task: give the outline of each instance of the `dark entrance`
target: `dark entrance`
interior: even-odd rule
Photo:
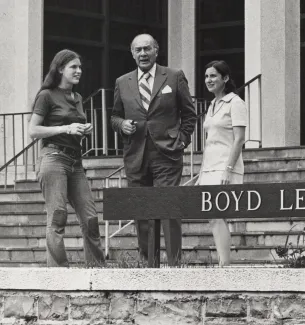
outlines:
[[[167,0],[66,0],[44,0],[44,75],[47,71],[51,60],[57,51],[66,48],[77,51],[83,57],[83,76],[78,90],[84,98],[99,88],[114,88],[115,78],[135,68],[135,63],[130,53],[130,43],[134,36],[144,32],[151,33],[160,44],[159,63],[167,65],[167,13],[168,7]]]
[[[244,12],[244,0],[234,0],[230,1],[224,0],[196,0],[196,64],[197,68],[196,79],[196,91],[197,97],[209,98],[210,94],[205,89],[204,80],[205,70],[204,68],[207,63],[213,60],[225,60],[230,66],[232,70],[234,79],[238,87],[244,84],[244,27],[245,23]]]
[[[112,107],[114,83],[117,77],[137,68],[130,52],[130,43],[137,34],[148,33],[154,36],[160,45],[160,50],[157,62],[167,66],[167,42],[168,0],[162,0],[44,0],[44,51],[43,68],[45,76],[52,59],[56,52],[65,48],[78,52],[82,56],[83,74],[77,90],[81,93],[84,99],[100,88],[107,88],[106,97],[107,116],[108,134],[106,142],[109,154],[118,154],[115,143],[114,133],[111,129],[109,120]],[[103,127],[101,105],[101,93],[94,98],[94,119],[90,111],[90,101],[85,105],[88,121],[95,124],[97,131],[85,146],[84,150],[86,153],[88,148],[105,148],[103,140],[103,130],[107,129]],[[104,150],[96,150],[89,155],[102,155]],[[122,147],[120,142],[118,148]]]

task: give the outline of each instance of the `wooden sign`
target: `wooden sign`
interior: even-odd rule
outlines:
[[[107,220],[174,219],[178,218],[187,219],[239,218],[250,217],[261,218],[265,217],[294,216],[305,216],[305,183],[281,183],[253,184],[198,186],[172,187],[160,187],[156,188],[152,187],[132,188],[112,188],[104,190],[104,219]]]

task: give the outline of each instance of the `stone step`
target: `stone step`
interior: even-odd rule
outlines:
[[[249,265],[249,261],[265,261],[265,263],[273,263],[275,259],[278,259],[272,246],[231,246],[231,256],[232,260],[238,260]],[[21,262],[25,262],[34,261],[39,263],[44,262],[45,264],[46,256],[46,252],[44,247],[27,248],[23,247],[19,248],[16,247],[12,248],[0,248],[0,262],[16,261]],[[215,246],[199,246],[195,248],[191,247],[185,247],[183,250],[183,261],[190,263],[196,261],[201,261],[204,263],[208,263],[212,260],[217,261],[217,254]],[[132,259],[138,259],[138,252],[137,248],[131,248],[123,250],[119,247],[111,247],[109,254],[109,259],[120,261],[127,258]],[[79,262],[83,262],[84,258],[83,253],[83,249],[79,247],[66,247],[67,254],[70,261],[75,263]],[[161,247],[161,260],[166,262],[166,255],[164,247]]]
[[[305,169],[297,169],[299,170],[293,169],[295,170],[271,170],[265,171],[249,172],[245,171],[244,180],[245,183],[270,183],[291,182],[298,182],[301,180],[305,179]]]
[[[284,261],[278,259],[273,261],[265,260],[248,260],[244,261],[231,259],[231,265],[226,268],[235,267],[256,267],[260,268],[262,267],[267,268],[282,267],[285,263]],[[139,268],[148,267],[144,263],[132,257],[133,258],[126,258],[121,261],[107,259],[107,268]],[[0,260],[0,267],[46,267],[46,259],[39,262],[32,260],[21,261],[17,260]],[[191,267],[202,268],[213,267],[218,267],[218,261],[214,259],[202,260],[182,261],[181,268]],[[73,268],[87,267],[83,261],[84,260],[78,261],[69,261],[70,267]],[[168,267],[168,264],[162,260],[160,266],[161,268]]]
[[[277,218],[248,218],[232,219],[228,220],[229,227],[231,232],[262,232],[266,231],[271,232],[288,232],[293,226],[293,231],[303,231],[305,228],[305,218],[296,217],[292,218],[288,217],[281,217]],[[45,233],[46,221],[47,217],[45,212],[33,212],[26,214],[22,212],[17,213],[0,213],[0,234],[25,235]],[[211,232],[211,228],[208,220],[182,220],[182,231],[196,233],[200,235],[205,232]],[[78,233],[80,230],[78,220],[73,210],[68,213],[68,219],[66,229],[66,234]],[[111,234],[119,229],[119,221],[109,221],[109,233]],[[104,233],[104,224],[102,211],[98,213],[101,232],[102,236]],[[132,224],[123,230],[123,233],[128,234],[135,234],[134,224]],[[121,225],[123,226],[128,222],[122,220]]]
[[[252,159],[271,158],[275,158],[298,157],[305,158],[305,146],[294,146],[290,147],[281,147],[250,149],[244,149],[242,154],[244,159]]]
[[[244,160],[245,166],[245,170],[247,173],[254,172],[258,172],[272,170],[283,171],[294,170],[305,169],[305,158],[296,158],[293,157],[289,158],[280,158],[258,159],[252,159]]]
[[[234,246],[255,246],[259,247],[263,246],[267,246],[276,248],[278,246],[284,246],[288,233],[282,232],[283,233],[271,231],[273,232],[251,232],[245,233],[235,232],[231,233],[231,244]],[[46,247],[45,233],[40,234],[24,235],[0,235],[0,248],[27,247],[31,248],[40,247]],[[187,232],[182,235],[182,248],[195,248],[200,247],[211,246],[215,245],[212,233],[204,233],[200,234]],[[116,236],[110,239],[110,247],[121,247],[122,252],[128,249],[137,249],[138,245],[137,236],[133,233],[124,233]],[[80,232],[72,234],[66,234],[64,241],[66,247],[83,247],[83,240]],[[289,232],[289,243],[296,245],[303,242],[303,232]],[[164,246],[164,236],[161,234],[161,245]],[[105,246],[105,238],[101,236],[102,245]]]
[[[304,231],[305,227],[305,218],[297,218],[281,217],[279,218],[268,218],[254,219],[248,218],[228,220],[229,227],[231,232],[276,232],[288,232],[290,229],[294,231]],[[28,235],[45,233],[47,217],[46,213],[42,214],[37,213],[28,215],[22,214],[13,215],[9,214],[0,214],[0,235]],[[194,233],[201,235],[202,233],[211,232],[211,227],[208,220],[182,220],[182,233]],[[66,234],[75,234],[80,233],[79,223],[76,216],[72,211],[68,215],[68,220],[66,228]],[[109,221],[109,233],[111,234],[119,229],[119,221]],[[135,227],[133,223],[127,227],[123,229],[121,233],[126,234],[135,234]],[[104,235],[105,221],[104,223],[102,213],[98,213],[101,235]],[[127,225],[127,221],[122,221],[121,226]]]
[[[86,175],[88,178],[97,177],[104,178],[109,176],[113,171],[117,170],[119,166],[115,166],[114,168],[105,168],[102,166],[98,168],[94,168],[86,169]],[[188,177],[191,173],[191,165],[187,163],[185,163],[183,167],[183,175]],[[121,176],[121,177],[126,178],[126,176],[125,169],[123,169],[117,173],[110,178],[117,178]],[[193,171],[195,174],[199,173],[200,168],[200,164],[194,164]]]
[[[107,156],[104,156],[100,157],[89,157],[91,158],[85,157],[83,158],[82,162],[85,169],[89,168],[102,167],[100,166],[107,167],[122,166],[123,164],[123,157],[121,156],[113,156],[105,157]]]
[[[9,171],[6,176],[4,171],[3,171],[1,172],[0,173],[0,183],[1,185],[5,184],[5,178],[6,180],[6,184],[9,185],[14,185],[15,181],[15,172],[13,171]],[[33,171],[29,171],[26,176],[24,170],[24,166],[22,170],[18,171],[17,176],[17,180],[26,180],[24,179],[31,180],[36,180],[36,173]]]
[[[28,223],[30,227],[32,223],[37,223],[45,225],[46,224],[47,216],[45,209],[44,211],[37,211],[39,212],[32,211],[26,212],[20,211],[10,212],[8,213],[0,211],[0,224],[4,225],[5,224],[17,224],[20,226],[24,226]],[[76,215],[74,210],[72,209],[68,209],[68,215],[67,222],[70,223],[76,222],[78,223]],[[103,221],[103,215],[101,210],[97,212],[99,220]]]
[[[25,189],[19,189],[15,190],[11,189],[9,190],[0,190],[0,202],[9,201],[14,201],[12,202],[21,201],[44,201],[43,196],[40,189],[33,189],[29,190]],[[103,199],[103,193],[102,189],[95,188],[91,188],[92,192],[95,199]]]
[[[45,205],[44,201],[2,201],[1,204],[1,212],[5,214],[13,213],[25,213],[25,214],[29,212],[41,213],[45,210]],[[102,212],[103,210],[103,202],[100,198],[95,200],[96,204],[96,207],[97,211]],[[68,211],[74,211],[70,205],[68,203]]]
[[[252,171],[245,169],[244,182],[247,183],[268,183],[291,182],[299,182],[303,179],[305,179],[305,168],[303,169],[281,170]],[[27,181],[19,180],[16,184],[16,189],[19,190],[29,189],[30,190],[40,190],[39,182],[33,180]],[[106,186],[106,182],[104,177],[100,177],[88,177],[88,181],[91,188],[96,188],[101,189]],[[118,175],[115,175],[109,179],[109,187],[119,187],[119,183],[120,183]],[[190,174],[182,176],[181,185],[185,184],[186,182],[190,180]],[[127,179],[123,176],[121,179],[121,187],[127,187]],[[194,169],[194,176],[198,173],[199,169]],[[194,181],[188,185],[193,185]]]
[[[278,159],[297,158],[301,160],[305,158],[305,147],[300,146],[296,147],[267,148],[257,149],[247,149],[243,150],[243,157],[247,165],[247,160],[268,159]],[[103,167],[109,170],[113,170],[118,167],[123,165],[123,161],[122,157],[111,156],[109,157],[105,157],[83,158],[83,164],[85,168],[89,172],[88,176],[90,176],[91,171],[95,168],[99,168]],[[202,159],[202,152],[194,152],[193,161],[196,165],[200,166]],[[18,166],[17,170],[18,174],[17,179],[22,180],[25,176],[24,170],[24,166]],[[13,184],[12,180],[15,175],[14,166],[10,166],[9,171],[9,179],[8,184]],[[186,152],[184,156],[184,161],[186,164],[191,162],[190,152]],[[28,178],[35,180],[36,177],[35,172],[30,170],[28,173]],[[4,178],[4,174],[2,171],[0,174],[0,184],[3,184]],[[295,163],[291,163],[292,165]]]

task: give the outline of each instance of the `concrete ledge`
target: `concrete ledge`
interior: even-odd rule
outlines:
[[[164,269],[69,269],[47,268],[0,268],[0,289],[5,290],[35,290],[58,291],[155,291],[204,291],[255,292],[305,292],[305,269],[261,268],[239,268],[230,267],[228,268],[208,268]]]

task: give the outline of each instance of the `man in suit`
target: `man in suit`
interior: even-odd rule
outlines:
[[[142,34],[135,37],[131,44],[131,51],[137,65],[137,69],[120,77],[116,81],[114,96],[114,105],[111,120],[113,129],[122,135],[124,146],[123,151],[125,170],[129,187],[156,186],[178,186],[181,180],[183,164],[183,151],[189,145],[196,121],[196,115],[188,87],[187,81],[182,71],[169,68],[156,64],[159,46],[155,39],[151,35]],[[162,220],[163,229],[168,260],[169,265],[177,265],[181,258],[181,220]],[[145,259],[148,255],[148,221],[142,220],[136,223],[140,253]]]

